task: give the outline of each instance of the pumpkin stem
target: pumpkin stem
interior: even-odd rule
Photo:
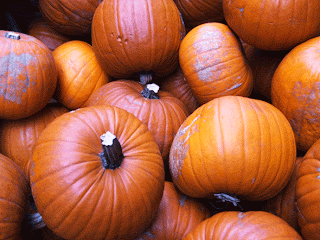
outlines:
[[[142,92],[141,90],[141,94],[144,98],[153,99],[158,99],[160,98],[158,94],[159,88],[160,87],[156,84],[152,83],[153,84],[147,84],[145,88],[144,88]]]
[[[40,229],[45,227],[46,225],[42,218],[42,217],[38,211],[37,210],[32,194],[31,193],[28,197],[28,201],[30,208],[32,212],[30,213],[26,213],[24,217],[23,224],[25,227],[25,228],[33,231],[34,230]]]
[[[18,33],[12,32],[6,32],[5,35],[6,39],[7,38],[18,40],[20,39],[20,35]]]
[[[238,204],[240,201],[240,200],[234,196],[224,193],[220,193],[218,194],[214,194],[214,198],[215,197],[221,201],[223,202],[227,202],[231,203],[235,206],[237,206],[242,207]]]
[[[139,73],[139,79],[141,84],[145,85],[151,82],[152,80],[152,75],[151,73],[146,71],[143,71]]]
[[[119,167],[124,157],[121,145],[115,135],[108,131],[100,137],[101,143],[103,148],[103,152],[99,154],[104,169],[111,169],[113,170]]]

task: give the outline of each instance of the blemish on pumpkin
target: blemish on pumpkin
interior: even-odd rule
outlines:
[[[320,179],[320,175],[316,177],[318,178],[316,179]]]
[[[151,232],[148,231],[144,233],[150,237],[155,238],[156,236],[157,235],[153,235]]]
[[[239,83],[235,85],[230,88],[230,90],[233,90],[238,88],[243,85],[241,84],[243,83]]]
[[[140,101],[136,101],[132,96],[126,96],[125,98],[131,103],[132,103],[140,107],[142,104]]]
[[[182,195],[181,199],[179,199],[179,202],[180,206],[183,206],[185,201],[187,200],[187,196],[186,195]]]
[[[120,36],[118,36],[116,40],[120,43],[122,43],[122,37]]]

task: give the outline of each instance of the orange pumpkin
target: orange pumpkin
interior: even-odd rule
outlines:
[[[284,1],[262,0],[223,0],[223,10],[225,19],[228,25],[236,34],[248,44],[257,48],[270,51],[289,50],[301,43],[311,38],[318,36],[320,32],[320,2],[315,0]]]
[[[57,71],[52,54],[48,47],[42,42],[34,37],[26,34],[0,30],[0,57],[1,61],[0,80],[0,118],[5,119],[18,119],[30,116],[41,110],[49,102],[55,91],[57,80]]]
[[[170,169],[173,181],[180,190],[187,195],[198,198],[220,198],[224,200],[230,200],[237,204],[241,198],[259,201],[269,199],[277,194],[285,187],[293,173],[296,160],[296,148],[294,136],[291,126],[283,114],[271,104],[263,101],[240,96],[223,96],[215,99],[201,106],[190,115],[180,127],[172,143],[169,158]]]
[[[66,107],[72,110],[76,109],[84,105],[93,92],[94,92],[99,88],[110,81],[110,77],[105,72],[100,65],[90,44],[79,40],[72,40],[61,45],[56,49],[52,53],[58,72],[58,81],[55,95],[54,97],[62,104]]]
[[[213,99],[221,96],[232,95],[249,96],[252,90],[253,84],[253,78],[251,69],[246,61],[246,57],[243,51],[242,46],[240,41],[228,26],[224,24],[215,22],[202,24],[192,29],[182,41],[179,52],[179,63],[186,80],[194,93],[199,103],[203,104]]]
[[[289,52],[280,63],[273,76],[271,86],[271,102],[276,107],[284,114],[289,121],[293,129],[295,136],[298,150],[305,152],[309,149],[316,140],[320,138],[320,100],[319,96],[320,76],[320,69],[317,64],[319,60],[320,42],[320,37],[317,37],[300,44]]]

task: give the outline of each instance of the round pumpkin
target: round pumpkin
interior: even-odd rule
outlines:
[[[57,31],[52,26],[47,20],[42,17],[39,19],[37,19],[32,22],[28,27],[28,29],[27,34],[36,38],[43,42],[51,51],[55,50],[57,47],[66,42],[71,40],[70,37]]]
[[[91,29],[92,19],[95,11],[99,4],[100,4],[101,0],[39,0],[39,8],[42,15],[48,22],[50,22],[55,29],[60,32],[67,35],[76,35],[91,34]]]
[[[39,136],[44,128],[54,119],[64,113],[69,111],[59,103],[48,103],[44,108],[37,113],[29,117],[21,119],[15,120],[2,120],[0,128],[0,152],[14,161],[23,171],[28,179],[28,168],[27,164],[32,154],[33,147]]]
[[[319,61],[320,41],[320,37],[316,37],[305,42],[299,45],[290,51],[279,64],[273,76],[271,86],[271,102],[276,107],[284,114],[289,121],[293,129],[295,136],[298,150],[305,152],[309,149],[316,140],[320,138],[320,108],[319,110],[320,99],[318,95],[320,83],[320,68],[316,66]]]
[[[253,85],[253,78],[251,69],[247,61],[240,41],[237,37],[227,25],[220,23],[212,22],[214,23],[204,23],[192,29],[182,41],[179,52],[179,63],[186,80],[194,93],[199,103],[203,104],[213,99],[222,96],[231,95],[250,96]]]
[[[25,210],[25,205],[29,190],[27,181],[23,173],[19,167],[9,158],[1,154],[0,155],[0,172],[1,170],[0,182],[0,239],[7,239],[18,240],[20,239],[21,225],[23,221]]]
[[[304,240],[311,240],[318,239],[320,235],[320,215],[318,210],[320,209],[320,184],[319,180],[320,176],[319,172],[320,166],[320,139],[318,139],[311,147],[304,156],[297,174],[296,192],[297,210],[298,221],[301,231],[302,236]]]
[[[200,106],[188,83],[185,78],[180,67],[178,67],[174,72],[166,77],[162,78],[159,82],[159,86],[162,91],[166,91],[172,94],[183,102],[187,107],[190,113],[191,113],[197,108]]]
[[[204,0],[200,1],[194,0],[174,0],[180,12],[187,27],[191,28],[191,29],[198,25],[208,22],[221,22],[224,20],[224,16],[222,6],[222,1],[220,0]]]
[[[58,72],[58,79],[56,91],[54,97],[62,104],[69,109],[73,110],[83,106],[92,93],[102,86],[110,81],[110,77],[105,72],[100,65],[93,50],[91,45],[89,43],[79,40],[73,40],[65,43],[56,48],[52,53]]]
[[[101,3],[95,12],[92,23],[92,46],[100,62],[107,74],[115,78],[130,78],[143,72],[148,72],[156,76],[162,76],[167,75],[174,71],[178,65],[178,52],[181,41],[185,34],[185,29],[178,9],[173,0],[155,0],[151,1],[137,0],[108,0]]]
[[[263,101],[240,96],[223,96],[215,99],[201,106],[190,115],[183,123],[176,134],[172,144],[169,157],[170,170],[174,184],[186,195],[197,198],[216,198],[226,201],[230,200],[236,204],[242,199],[258,201],[269,199],[277,194],[285,187],[293,173],[296,159],[296,148],[294,136],[291,126],[283,114],[271,104]]]
[[[138,236],[149,226],[156,215],[163,193],[165,175],[163,161],[158,147],[146,125],[132,114],[120,108],[105,105],[82,108],[62,115],[53,120],[42,132],[35,145],[30,163],[30,184],[36,206],[47,227],[60,237],[67,239],[133,239]]]
[[[225,19],[228,25],[236,34],[248,44],[261,49],[270,51],[288,50],[303,42],[320,34],[320,2],[316,0],[283,1],[263,0],[223,0],[223,10]]]
[[[185,235],[196,227],[203,221],[210,217],[210,211],[199,201],[195,199],[189,197],[181,193],[175,186],[172,182],[166,181],[165,184],[163,195],[157,214],[156,218],[143,234],[139,236],[136,240],[180,240]]]
[[[279,217],[267,212],[261,211],[237,212],[239,211],[226,211],[214,215],[201,223],[193,230],[186,235],[182,240],[208,240],[206,239],[215,240],[244,240],[251,239],[258,240],[275,239],[302,240],[302,237],[289,224]]]
[[[0,82],[0,118],[5,119],[18,119],[30,116],[41,110],[49,102],[55,91],[57,80],[57,72],[53,57],[51,52],[47,46],[39,40],[34,37],[21,33],[0,30],[0,57],[1,61]]]
[[[167,167],[168,158],[171,145],[174,137],[180,126],[190,113],[182,101],[174,96],[170,93],[165,91],[153,89],[151,84],[144,85],[134,80],[116,80],[101,87],[95,92],[92,95],[85,106],[102,105],[109,105],[119,107],[133,114],[144,123],[148,126],[149,131],[152,133],[159,148],[166,165]]]

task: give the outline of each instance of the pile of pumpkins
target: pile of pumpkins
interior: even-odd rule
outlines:
[[[295,239],[314,240],[320,237],[320,65],[320,2],[304,0],[275,1],[267,0],[151,0],[39,0],[41,16],[31,23],[26,32],[0,30],[0,58],[2,63],[0,73],[0,239],[122,239],[184,239]]]

